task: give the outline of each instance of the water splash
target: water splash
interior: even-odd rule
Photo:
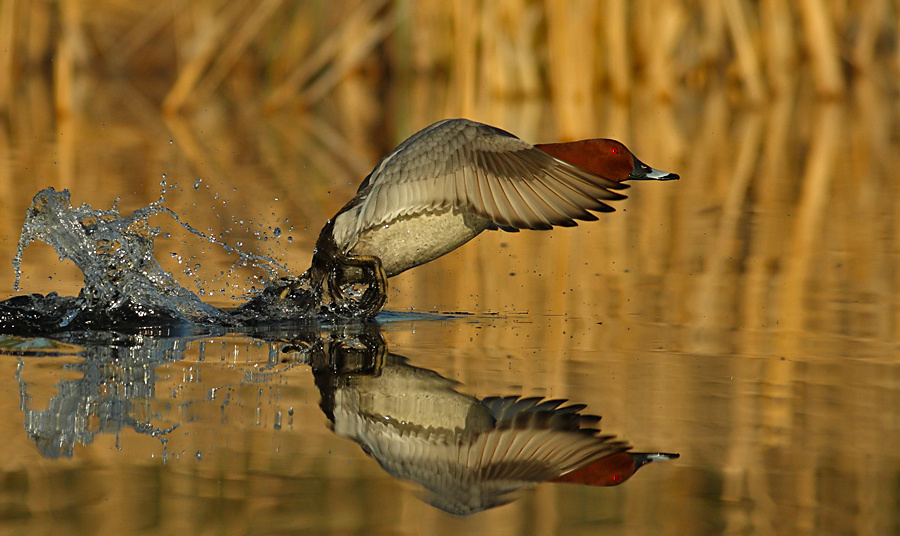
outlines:
[[[72,208],[68,190],[57,192],[51,187],[37,193],[26,216],[13,264],[16,271],[15,289],[19,290],[22,256],[27,246],[37,240],[50,244],[60,258],[72,260],[84,274],[84,286],[73,309],[62,325],[68,325],[80,315],[92,311],[92,316],[107,319],[122,315],[127,317],[181,320],[192,322],[222,322],[228,315],[217,308],[202,302],[197,295],[180,285],[171,274],[163,269],[153,255],[153,241],[161,229],[149,226],[148,217],[170,212],[158,201],[123,218],[115,207],[108,210],[96,210],[85,204]]]
[[[162,268],[154,256],[154,240],[160,233],[160,228],[151,226],[147,220],[154,215],[166,215],[189,232],[238,255],[241,263],[261,267],[271,282],[279,271],[289,271],[270,258],[243,252],[193,227],[164,205],[166,189],[163,181],[163,192],[157,201],[126,216],[121,215],[115,205],[107,210],[97,210],[86,204],[76,207],[71,206],[69,192],[47,188],[37,193],[26,215],[13,264],[15,271],[15,290],[20,289],[22,255],[29,245],[39,240],[52,246],[60,259],[70,259],[84,274],[84,287],[77,297],[32,294],[14,297],[0,303],[0,326],[7,332],[42,332],[81,329],[105,329],[181,323],[226,326],[259,324],[266,321],[279,321],[311,316],[318,304],[313,298],[296,301],[279,300],[276,290],[271,290],[235,311],[224,310],[203,302],[195,293],[180,285],[173,275]]]

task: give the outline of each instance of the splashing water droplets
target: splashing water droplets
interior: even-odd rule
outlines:
[[[71,207],[69,192],[48,188],[36,194],[26,216],[13,262],[15,270],[15,290],[20,291],[23,252],[36,239],[51,245],[61,260],[70,259],[84,274],[84,289],[78,297],[62,297],[55,294],[23,296],[11,299],[6,309],[0,308],[0,318],[20,319],[23,310],[29,315],[22,324],[47,330],[78,329],[87,326],[144,325],[173,322],[181,322],[226,325],[253,320],[253,316],[242,316],[240,321],[230,313],[203,302],[198,295],[180,285],[173,275],[162,268],[154,256],[154,240],[159,234],[171,239],[171,234],[149,224],[149,217],[166,216],[190,233],[238,257],[228,274],[234,277],[236,267],[248,266],[262,270],[263,275],[252,278],[263,283],[279,278],[279,274],[291,272],[272,258],[240,251],[244,241],[236,241],[234,248],[215,235],[197,230],[164,205],[166,192],[178,185],[167,186],[167,175],[163,174],[159,199],[127,216],[122,216],[114,206],[108,210],[96,210],[85,204],[78,207]],[[194,278],[200,296],[210,294],[201,288],[209,283],[199,278],[201,263],[193,261],[199,249],[194,249],[188,258],[176,252],[169,253],[185,274]],[[247,315],[279,313],[266,307],[252,309]],[[227,283],[245,296],[247,284]],[[294,309],[291,314],[304,314],[302,310]]]

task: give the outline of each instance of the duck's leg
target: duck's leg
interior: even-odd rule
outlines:
[[[278,288],[279,294],[279,299],[283,300],[286,299],[297,291],[311,292],[316,300],[320,302],[322,283],[326,275],[316,268],[310,268],[298,278],[289,281],[283,286]]]
[[[382,309],[386,301],[387,283],[387,277],[379,258],[374,256],[362,256],[341,254],[336,257],[340,264],[332,269],[329,278],[328,290],[332,298],[339,306],[352,301],[361,315],[369,318],[377,315]],[[341,287],[346,281],[343,266],[350,266],[360,268],[364,274],[363,282],[368,286],[358,301],[350,298],[344,293]]]

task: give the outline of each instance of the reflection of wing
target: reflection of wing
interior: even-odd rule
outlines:
[[[420,483],[429,490],[428,501],[440,508],[453,513],[469,514],[510,501],[508,494],[539,482],[550,480],[607,456],[627,450],[628,445],[609,436],[601,436],[596,429],[579,427],[581,423],[595,425],[599,417],[580,414],[581,405],[562,407],[563,400],[544,401],[540,399],[490,398],[485,406],[502,417],[493,428],[485,431],[458,429],[458,435],[448,435],[447,431],[401,423],[393,419],[365,420],[365,431],[357,440],[391,475]]]
[[[599,416],[579,413],[587,406],[583,404],[573,404],[561,407],[568,400],[560,399],[543,399],[539,397],[522,397],[510,396],[506,397],[487,397],[482,400],[482,404],[489,410],[500,427],[502,423],[516,419],[525,419],[536,414],[549,413],[555,418],[549,426],[558,429],[571,429],[592,432],[597,430],[585,428],[587,426],[595,426],[600,420]]]
[[[576,220],[596,220],[589,211],[608,212],[614,210],[600,200],[623,200],[623,195],[610,191],[627,187],[557,159],[504,131],[490,126],[461,119],[451,119],[436,123],[413,135],[382,159],[360,188],[358,195],[363,198],[355,224],[350,231],[357,234],[405,215],[451,207],[472,211],[506,229],[548,229],[554,226],[573,226]]]
[[[594,436],[575,432],[546,429],[506,429],[480,434],[474,443],[466,445],[448,445],[432,453],[433,473],[437,478],[434,486],[427,486],[436,493],[429,500],[435,505],[461,513],[472,513],[506,501],[504,495],[521,488],[549,480],[605,457],[629,449],[626,443],[613,440],[611,436]],[[458,485],[460,493],[453,493]]]

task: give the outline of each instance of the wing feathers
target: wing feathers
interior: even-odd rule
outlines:
[[[408,214],[451,208],[473,211],[498,227],[510,229],[548,229],[554,226],[574,226],[577,220],[595,220],[594,212],[608,212],[614,209],[601,201],[624,199],[624,195],[610,190],[628,187],[564,162],[499,129],[460,119],[439,122],[410,137],[380,162],[357,194],[359,209],[356,224],[357,233]]]

